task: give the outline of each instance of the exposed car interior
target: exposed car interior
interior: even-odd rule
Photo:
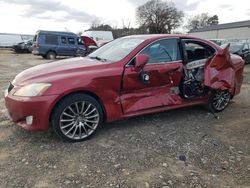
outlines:
[[[193,98],[201,96],[205,94],[206,94],[206,88],[204,85],[204,67],[207,62],[209,57],[210,57],[215,54],[215,49],[214,49],[207,45],[202,43],[203,42],[192,40],[183,40],[184,52],[185,59],[186,59],[184,63],[185,64],[184,69],[184,77],[182,81],[180,86],[181,96],[185,98]]]

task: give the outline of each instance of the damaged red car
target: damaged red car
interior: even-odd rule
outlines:
[[[227,107],[231,99],[240,92],[243,79],[243,72],[244,62],[240,56],[230,54],[228,47],[222,48],[211,42],[183,35],[136,35],[117,39],[105,45],[86,57],[81,57],[63,60],[47,64],[40,65],[26,70],[17,75],[11,83],[5,93],[5,103],[11,119],[19,125],[28,130],[47,130],[51,126],[62,139],[69,141],[82,141],[92,136],[103,122],[109,122],[124,118],[174,109],[184,107],[199,105],[205,105],[213,112],[222,111]]]

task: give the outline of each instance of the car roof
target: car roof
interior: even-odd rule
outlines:
[[[35,33],[38,34],[38,33],[41,34],[48,34],[63,35],[70,35],[76,37],[77,35],[75,33],[71,32],[57,31],[49,31],[43,30],[39,30]]]
[[[160,39],[169,38],[178,38],[194,40],[198,40],[203,42],[213,47],[218,50],[219,49],[221,49],[222,48],[218,45],[210,41],[196,37],[190,36],[191,35],[177,34],[144,34],[140,35],[132,35],[124,37],[122,38],[140,38],[145,40],[152,41]]]
[[[146,40],[149,39],[154,39],[169,38],[180,38],[195,39],[200,39],[192,36],[181,34],[143,34],[141,35],[132,35],[124,37],[126,38],[141,38]]]

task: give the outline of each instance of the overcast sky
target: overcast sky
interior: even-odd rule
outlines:
[[[137,6],[144,4],[147,0],[69,0],[0,0],[0,33],[10,33],[33,34],[39,29],[48,30],[54,30],[61,31],[68,30],[74,32],[82,31],[88,29],[93,21],[99,20],[100,23],[109,24],[115,27],[121,27],[124,22],[126,26],[130,22],[130,26],[136,26],[135,14],[135,10]],[[219,23],[225,23],[237,21],[250,20],[250,11],[249,0],[173,0],[177,8],[185,12],[185,18],[200,13],[207,12],[212,15],[217,14],[219,17]]]

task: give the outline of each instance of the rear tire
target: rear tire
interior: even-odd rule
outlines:
[[[224,110],[229,104],[232,97],[229,91],[225,90],[221,91],[223,90],[213,90],[210,95],[207,106],[207,108],[213,112],[219,112]]]
[[[48,60],[49,59],[56,59],[56,53],[52,51],[49,51],[46,56]]]
[[[103,120],[103,113],[102,109],[100,105],[96,99],[90,96],[85,94],[78,93],[68,96],[58,103],[53,111],[51,118],[52,126],[54,131],[62,140],[72,142],[78,142],[83,141],[90,138],[96,131]]]

